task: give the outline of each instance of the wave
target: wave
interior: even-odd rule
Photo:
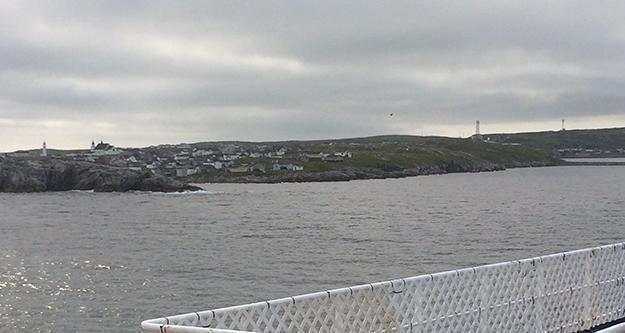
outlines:
[[[141,192],[143,193],[147,193],[161,195],[208,195],[223,194],[226,192],[218,191],[198,190],[200,191],[191,191],[171,192]]]

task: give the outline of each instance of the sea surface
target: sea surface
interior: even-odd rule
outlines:
[[[346,286],[528,257],[617,242],[625,240],[625,166],[569,166],[510,170],[490,173],[425,176],[401,179],[353,181],[349,182],[259,185],[223,184],[202,185],[207,191],[193,194],[105,193],[76,192],[29,194],[0,194],[0,332],[138,332],[141,320]]]
[[[625,157],[621,157],[601,158],[594,158],[590,157],[592,158],[564,158],[563,160],[568,162],[587,163],[617,163],[617,162],[621,163],[625,163]]]

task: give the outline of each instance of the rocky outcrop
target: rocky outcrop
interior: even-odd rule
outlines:
[[[45,158],[39,159],[14,159],[6,158],[0,160],[0,192],[34,192],[80,190],[93,190],[97,192],[153,191],[164,192],[172,192],[200,190],[200,188],[193,186],[161,176],[131,170],[84,162],[69,161]]]

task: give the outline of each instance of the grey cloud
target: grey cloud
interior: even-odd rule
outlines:
[[[432,3],[409,1],[319,1],[311,2],[277,1],[250,2],[246,1],[116,1],[96,2],[58,1],[44,2],[10,2],[0,12],[0,125],[19,121],[21,135],[46,135],[45,131],[27,129],[26,121],[36,119],[56,121],[55,126],[85,120],[104,125],[93,127],[97,135],[111,135],[128,145],[189,138],[198,140],[243,138],[249,140],[334,137],[388,133],[402,129],[417,129],[427,125],[439,128],[471,123],[477,118],[494,123],[550,121],[564,117],[586,117],[625,116],[625,4],[615,1],[598,4],[581,1],[553,2],[526,1],[517,3],[494,1],[467,2],[439,1]],[[20,147],[19,138],[7,136],[11,146]],[[77,129],[72,138],[90,136]],[[397,120],[384,118],[391,112],[398,114]],[[110,126],[133,131],[110,130]]]

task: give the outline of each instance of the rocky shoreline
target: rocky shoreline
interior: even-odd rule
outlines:
[[[288,172],[277,174],[265,174],[261,173],[242,175],[199,175],[195,177],[188,177],[181,181],[149,173],[92,163],[46,158],[39,159],[8,159],[0,160],[0,192],[36,192],[82,190],[92,190],[96,192],[116,192],[139,191],[164,192],[198,191],[203,189],[187,183],[259,183],[328,182],[370,179],[400,178],[424,175],[487,172],[504,170],[508,168],[537,167],[559,165],[552,160],[497,163],[482,161],[452,160],[445,163],[424,165],[407,168],[384,169],[376,168],[348,168],[337,170],[318,172]]]
[[[554,161],[545,161],[511,162],[503,164],[487,162],[473,163],[451,161],[444,164],[418,166],[410,168],[395,170],[387,170],[371,168],[363,169],[357,169],[351,168],[347,169],[321,172],[292,172],[281,174],[274,174],[270,175],[260,174],[236,176],[229,176],[221,175],[205,177],[189,177],[187,180],[194,183],[268,183],[266,184],[301,182],[324,182],[345,181],[367,179],[376,179],[401,178],[425,175],[445,174],[454,173],[471,173],[501,171],[510,168],[542,167],[559,165]]]
[[[191,185],[165,177],[131,170],[86,162],[68,161],[50,158],[32,159],[8,159],[0,160],[0,192],[36,192],[82,190],[92,190],[96,192],[116,192],[139,191],[166,192],[196,191],[202,189]]]

